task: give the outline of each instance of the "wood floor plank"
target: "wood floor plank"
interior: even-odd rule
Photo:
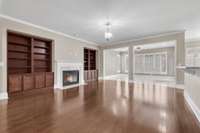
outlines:
[[[0,133],[77,133],[200,133],[200,127],[198,122],[188,105],[184,99],[183,92],[174,88],[169,88],[160,84],[146,83],[131,83],[120,81],[106,81],[102,80],[97,82],[90,82],[86,85],[66,90],[60,90],[44,89],[25,93],[12,96],[8,101],[0,101]]]

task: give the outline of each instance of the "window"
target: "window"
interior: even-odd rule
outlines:
[[[136,54],[135,57],[135,73],[142,74],[167,74],[167,53],[165,52],[161,52],[163,53],[158,53],[142,54]]]
[[[120,73],[121,72],[120,67],[121,69],[120,64],[121,66],[120,62],[120,59],[121,57],[119,53],[117,56],[117,65],[116,63],[117,69],[117,73]]]

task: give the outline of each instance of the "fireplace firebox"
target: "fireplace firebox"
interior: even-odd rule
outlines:
[[[67,71],[63,71],[63,86],[66,86],[75,84],[79,83],[79,71],[77,70],[71,70]]]

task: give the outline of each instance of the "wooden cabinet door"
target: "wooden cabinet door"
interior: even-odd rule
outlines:
[[[93,79],[93,70],[90,70],[90,81],[94,80]]]
[[[46,75],[46,87],[53,87],[54,85],[54,73],[52,72],[47,72]]]
[[[9,93],[18,92],[23,90],[22,81],[22,75],[8,75],[8,81]]]
[[[94,73],[94,80],[98,80],[98,70],[95,70]]]
[[[34,87],[34,79],[33,74],[24,74],[23,77],[23,89],[25,90],[29,90],[34,89],[35,85]]]
[[[84,71],[84,81],[87,82],[88,80],[88,71]]]
[[[45,80],[45,73],[36,73],[34,74],[35,78],[35,87],[36,89],[41,88],[45,88],[45,83],[46,85]]]
[[[98,70],[87,70],[89,71],[84,71],[84,78],[85,82],[94,80],[98,80]]]
[[[92,77],[92,74],[90,69],[88,72],[88,81],[91,81]]]

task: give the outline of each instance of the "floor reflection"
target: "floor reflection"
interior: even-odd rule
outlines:
[[[193,116],[188,110],[184,102],[183,93],[172,88],[156,83],[148,83],[142,82],[130,83],[125,81],[117,80],[113,81],[109,80],[102,80],[98,82],[90,82],[86,85],[64,90],[43,91],[40,93],[30,95],[22,97],[15,97],[7,101],[0,101],[0,133],[13,133],[17,132],[24,133],[33,133],[37,132],[48,133],[89,133],[87,132],[96,133],[125,133],[134,133],[132,132],[140,133],[184,133],[199,133],[199,128],[196,121]]]

